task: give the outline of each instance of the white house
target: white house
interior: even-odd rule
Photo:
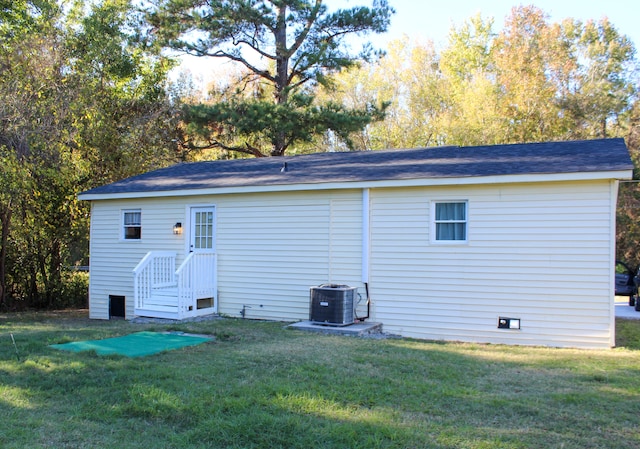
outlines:
[[[155,171],[83,192],[79,197],[92,203],[91,237],[90,317],[103,320],[115,315],[181,318],[212,313],[268,320],[296,321],[309,319],[309,287],[332,282],[358,288],[359,297],[370,296],[370,320],[381,323],[386,332],[424,339],[597,348],[607,348],[615,345],[614,296],[615,220],[618,180],[632,177],[632,164],[623,139],[468,147],[454,147],[368,152],[322,153],[289,157],[186,163]],[[365,300],[357,307],[360,317],[366,313]]]

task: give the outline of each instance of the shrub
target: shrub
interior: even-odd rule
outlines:
[[[59,296],[54,301],[52,305],[55,309],[64,308],[84,308],[88,307],[88,297],[89,273],[80,271],[66,271],[62,273],[62,283]]]

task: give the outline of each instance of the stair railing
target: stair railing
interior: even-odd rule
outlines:
[[[185,259],[176,272],[176,278],[178,289],[178,306],[181,313],[187,313],[192,311],[197,308],[197,299],[213,298],[214,306],[217,310],[217,254],[212,252],[191,252]]]
[[[153,251],[147,253],[134,269],[134,305],[136,309],[143,309],[145,302],[152,296],[154,289],[161,288],[171,287],[176,285],[176,253],[165,251]]]

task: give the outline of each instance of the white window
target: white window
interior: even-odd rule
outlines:
[[[214,221],[215,209],[212,207],[193,207],[191,210],[191,242],[190,251],[204,251],[214,249],[215,232]]]
[[[128,240],[141,240],[141,210],[124,210],[123,213],[123,239]]]
[[[462,243],[467,241],[467,201],[446,202],[442,201],[437,201],[432,203],[432,241],[439,242],[449,242]]]

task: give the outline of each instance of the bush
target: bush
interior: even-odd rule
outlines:
[[[74,308],[88,308],[88,300],[89,272],[68,269],[61,272],[59,280],[46,292],[44,284],[38,276],[34,281],[27,277],[23,280],[31,282],[32,289],[36,294],[28,295],[23,284],[17,283],[9,275],[7,284],[8,290],[4,302],[0,303],[0,310],[7,311],[42,310],[50,310]]]
[[[62,308],[88,308],[88,297],[89,273],[80,271],[66,271],[62,273],[62,282],[60,294],[53,302],[53,308],[59,309]]]

